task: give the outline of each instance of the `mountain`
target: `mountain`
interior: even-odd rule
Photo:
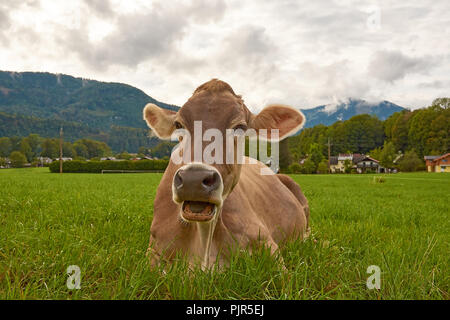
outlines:
[[[404,110],[404,108],[388,101],[384,101],[377,103],[370,103],[364,100],[350,98],[346,101],[340,102],[336,104],[321,105],[311,109],[301,109],[306,118],[305,127],[312,127],[318,124],[330,125],[337,121],[342,121],[350,119],[353,116],[360,114],[366,114],[376,115],[380,120],[384,120],[394,113]]]
[[[132,86],[120,83],[110,83],[73,77],[68,75],[36,72],[14,72],[0,71],[0,111],[7,113],[73,122],[78,122],[90,127],[103,130],[108,130],[113,126],[121,126],[139,128],[146,128],[146,124],[142,119],[142,110],[146,103],[155,103],[164,108],[177,111],[178,107],[157,101],[140,90]]]
[[[33,72],[23,72],[23,73],[0,71],[0,136],[26,136],[31,133],[36,133],[43,137],[58,137],[60,127],[64,127],[64,139],[72,142],[81,138],[89,138],[105,142],[115,151],[119,152],[125,150],[132,152],[137,152],[139,147],[154,147],[158,142],[158,138],[149,136],[149,130],[142,118],[142,110],[146,103],[155,103],[164,108],[177,111],[178,107],[160,102],[138,89],[128,85],[119,83],[109,83],[73,77],[68,75]]]
[[[141,146],[153,146],[158,142],[156,138],[149,138],[146,124],[142,117],[142,110],[146,103],[154,103],[164,108],[172,110],[178,110],[178,106],[168,104],[158,101],[137,88],[126,84],[103,82],[81,78],[77,78],[69,75],[37,72],[16,72],[0,71],[0,136],[24,136],[31,132],[39,134],[45,137],[57,137],[61,125],[66,128],[65,138],[70,141],[83,137],[91,137],[106,142],[116,151],[126,150],[131,152],[136,151]],[[383,120],[404,108],[387,101],[383,101],[379,103],[371,103],[358,99],[350,99],[336,104],[330,104],[302,110],[307,119],[305,127],[312,127],[318,124],[330,125],[338,120],[346,120],[355,115],[366,113],[372,114]]]

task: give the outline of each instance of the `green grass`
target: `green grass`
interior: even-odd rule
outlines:
[[[145,254],[147,248],[152,214],[152,202],[162,174],[50,174],[47,169],[9,169],[0,171],[0,298],[7,299],[449,299],[450,175],[425,173],[384,175],[385,181],[378,184],[373,175],[293,175],[310,202],[313,232],[310,240],[291,242],[282,252],[288,272],[282,271],[265,249],[251,256],[245,252],[233,257],[230,267],[221,272],[188,271],[185,261],[181,260],[170,267],[165,275],[149,267]],[[370,290],[366,288],[367,268],[370,264],[381,267],[381,290]],[[69,290],[66,286],[68,265],[78,265],[81,270],[81,290]]]

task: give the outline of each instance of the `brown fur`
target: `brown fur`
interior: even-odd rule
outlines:
[[[218,170],[223,180],[223,204],[217,214],[215,227],[212,234],[210,250],[206,250],[201,235],[205,223],[197,222],[185,222],[180,219],[180,204],[173,201],[172,192],[172,183],[175,173],[181,166],[170,161],[158,188],[154,203],[154,217],[152,222],[149,252],[153,263],[157,263],[161,259],[173,260],[177,251],[185,254],[192,264],[207,262],[208,266],[214,264],[218,258],[221,263],[227,262],[227,251],[230,247],[247,248],[250,244],[261,241],[269,246],[274,253],[280,244],[289,238],[302,237],[309,232],[309,205],[299,186],[289,177],[282,175],[261,175],[261,169],[267,167],[259,161],[255,164],[249,164],[248,158],[245,164],[213,164],[214,168]],[[299,112],[287,106],[271,105],[256,116],[251,113],[240,98],[227,83],[214,79],[197,88],[192,96],[176,114],[161,112],[152,105],[144,108],[144,116],[149,124],[153,124],[152,129],[167,134],[172,128],[174,121],[178,121],[192,134],[194,121],[202,120],[203,129],[216,128],[224,133],[226,129],[232,128],[237,124],[246,124],[257,129],[266,128],[277,128],[286,133],[304,123],[304,116]],[[205,254],[210,258],[205,260]]]
[[[193,95],[194,95],[203,91],[206,91],[212,93],[217,93],[228,92],[232,93],[235,97],[239,97],[240,98],[241,97],[235,94],[235,93],[229,84],[220,80],[216,79],[213,79],[201,85],[194,91]]]

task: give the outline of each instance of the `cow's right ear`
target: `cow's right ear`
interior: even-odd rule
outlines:
[[[161,108],[154,104],[150,103],[144,107],[143,112],[143,117],[147,124],[157,136],[158,138],[166,140],[170,139],[172,134],[175,129],[175,124],[174,124],[176,113],[174,111]]]

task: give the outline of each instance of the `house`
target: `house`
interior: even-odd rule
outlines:
[[[362,155],[360,154],[339,154],[338,156],[334,156],[330,157],[330,171],[333,173],[344,173],[346,164],[347,163],[351,166],[353,166],[356,162]]]
[[[344,173],[345,171],[345,164],[347,160],[351,163],[353,155],[351,154],[340,154],[337,156],[330,157],[330,171],[333,173]]]
[[[446,153],[446,154],[439,156],[425,156],[424,159],[426,163],[428,173],[429,172],[450,172],[450,153]]]
[[[338,157],[336,156],[331,156],[329,160],[330,167],[330,171],[333,173],[341,172],[341,168],[339,166],[338,161]]]
[[[434,156],[424,156],[425,164],[426,162],[427,171],[430,172],[435,172],[435,167],[434,160],[438,158],[440,156],[436,155]]]
[[[3,158],[3,160],[0,164],[0,169],[9,168],[11,168],[11,162],[9,158]]]
[[[339,154],[338,156],[334,156],[330,157],[330,171],[333,173],[344,173],[347,164],[351,169],[355,169],[359,173],[363,173],[369,170],[379,172],[385,170],[379,165],[379,161],[368,156],[356,153],[354,154]]]
[[[42,156],[37,158],[39,165],[42,166],[45,164],[49,164],[53,162],[53,160],[51,158],[47,157],[42,157]]]
[[[378,174],[381,170],[382,171],[384,172],[384,168],[379,165],[379,161],[368,156],[361,156],[357,158],[356,158],[354,162],[358,173],[364,173],[368,170],[377,172]]]

